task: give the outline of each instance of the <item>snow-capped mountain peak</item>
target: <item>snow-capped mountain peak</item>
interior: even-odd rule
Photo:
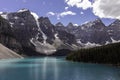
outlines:
[[[8,14],[7,12],[0,12],[0,14],[4,19],[8,19],[7,13]]]
[[[29,9],[23,8],[22,10],[21,8],[18,12],[18,13],[21,12],[29,11]]]
[[[80,25],[76,24],[74,24],[72,25],[78,27]]]
[[[50,21],[48,17],[39,17],[36,13],[32,12],[27,9],[22,9],[17,12],[7,13],[5,13],[1,12],[0,15],[6,19],[7,19],[6,22],[7,22],[12,26],[10,27],[12,30],[14,35],[21,43],[23,47],[26,47],[31,49],[39,53],[43,53],[47,55],[51,54],[57,51],[57,50],[66,49],[72,50],[76,47],[73,47],[73,43],[76,46],[80,47],[78,48],[85,47],[91,47],[98,46],[114,42],[118,42],[120,39],[120,31],[119,24],[120,26],[120,21],[118,20],[113,23],[114,25],[106,27],[103,22],[99,19],[97,19],[93,21],[88,22],[78,27],[74,27],[79,25],[76,24],[75,26],[73,23],[69,23],[67,27],[66,27],[60,22],[55,25],[53,25]],[[5,26],[9,26],[7,25],[5,24]]]
[[[71,22],[69,23],[68,23],[67,27],[69,28],[73,28],[74,26],[72,22]]]
[[[36,13],[32,12],[31,13],[36,21],[36,23],[38,27],[38,31],[40,31],[41,32],[44,39],[44,43],[46,43],[47,37],[43,32],[40,27],[38,19],[39,19],[39,17]],[[38,32],[37,39],[39,34]]]
[[[60,22],[57,22],[59,23],[55,24],[55,26],[63,26],[61,27],[65,26]]]

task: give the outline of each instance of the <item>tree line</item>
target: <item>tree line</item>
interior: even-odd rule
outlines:
[[[79,49],[81,50],[71,52],[66,58],[68,60],[82,62],[97,63],[113,64],[120,64],[120,43],[112,43],[114,44],[110,44],[102,46],[91,48],[83,49]]]

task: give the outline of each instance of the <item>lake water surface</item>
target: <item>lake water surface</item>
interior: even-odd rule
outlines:
[[[0,60],[0,80],[120,80],[120,68],[118,68],[111,66],[95,64],[79,63],[75,62],[71,62],[67,61],[63,58],[49,57],[43,57],[41,58],[30,58],[22,59],[4,60]]]

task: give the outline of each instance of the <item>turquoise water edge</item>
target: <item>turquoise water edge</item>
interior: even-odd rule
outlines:
[[[66,61],[64,58],[65,57],[43,57],[39,58],[34,58],[16,59],[4,60],[0,60],[0,80],[120,80],[120,68],[115,67],[106,65],[94,64],[86,63],[82,63]]]

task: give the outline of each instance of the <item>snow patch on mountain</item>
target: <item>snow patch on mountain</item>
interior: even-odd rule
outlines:
[[[77,24],[73,24],[73,26],[80,26]]]
[[[62,44],[64,43],[59,39],[58,34],[57,32],[56,34],[54,34],[55,39],[53,45],[53,46],[57,48]]]
[[[37,46],[34,42],[34,38],[31,38],[30,41],[35,47]]]
[[[29,10],[27,9],[22,9],[18,11],[18,13],[20,12],[24,12]]]
[[[46,43],[47,37],[40,28],[39,22],[38,19],[39,17],[36,13],[32,12],[31,11],[31,15],[33,15],[33,16],[36,21],[36,23],[38,27],[38,31],[40,31],[41,32],[44,39],[44,43]]]
[[[2,12],[0,12],[0,15],[4,13]]]
[[[111,37],[112,43],[116,43],[120,42],[120,40],[118,40],[118,41],[114,39]]]
[[[18,19],[20,17],[15,16],[14,19]]]
[[[32,42],[35,47],[37,52],[42,53],[48,55],[52,54],[52,53],[56,52],[56,48],[53,46],[47,43],[42,43],[37,40],[33,38],[29,41],[31,41],[31,44]]]
[[[76,40],[78,44],[84,45],[85,44],[81,42],[81,39],[78,39]]]
[[[85,45],[84,43],[86,49],[87,48],[98,46],[102,46],[99,44],[89,42],[88,41]]]
[[[13,28],[14,23],[10,22],[9,22],[11,27]]]
[[[4,19],[8,19],[8,18],[7,14],[0,14]]]
[[[110,42],[108,41],[106,41],[105,45],[110,44]]]
[[[54,35],[57,40],[59,38],[57,33]]]

